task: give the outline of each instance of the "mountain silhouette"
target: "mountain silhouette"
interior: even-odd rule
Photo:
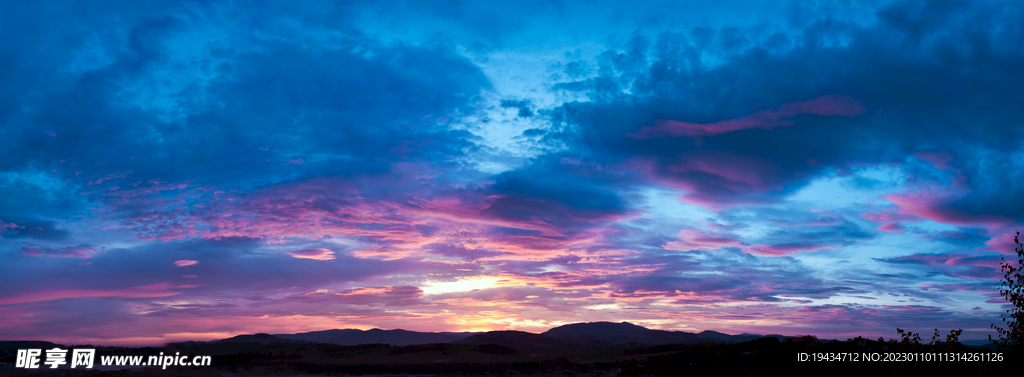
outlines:
[[[520,349],[551,349],[561,347],[571,347],[638,344],[655,345],[700,343],[736,343],[758,339],[766,336],[750,334],[731,335],[708,330],[697,333],[677,331],[653,330],[626,322],[592,322],[570,324],[552,328],[540,334],[518,331],[464,332],[418,332],[399,329],[391,330],[373,329],[369,330],[349,329],[337,329],[291,334],[266,334],[242,335],[214,342],[229,343],[245,342],[262,343],[321,343],[347,346],[369,344],[386,344],[401,346],[442,343],[483,345],[491,344]],[[782,340],[782,335],[767,335]]]
[[[434,333],[430,332],[418,332],[399,329],[391,330],[384,330],[375,328],[367,331],[355,329],[341,329],[292,334],[274,334],[279,338],[300,341],[307,341],[343,345],[376,344],[389,344],[399,346],[438,343],[449,343],[480,333],[470,332],[463,333],[445,332]]]
[[[302,333],[290,334],[272,334],[277,337],[286,339],[312,341],[322,343],[330,343],[347,333],[361,331],[357,329],[333,329],[331,330],[315,331]]]
[[[768,335],[760,335],[743,333],[739,335],[730,335],[710,330],[706,330],[695,335],[702,339],[710,339],[719,340],[728,343],[733,343],[744,342],[766,337],[773,337],[779,339],[780,341],[786,338],[785,336],[776,334]]]
[[[635,343],[655,345],[668,344],[694,343],[701,341],[696,334],[678,331],[652,330],[625,322],[620,323],[604,322],[594,322],[590,323],[579,323],[561,326],[551,329],[542,334],[565,340],[600,342],[615,344],[624,344]]]
[[[259,334],[247,335],[240,335],[233,337],[216,341],[216,343],[259,343],[263,344],[282,343],[313,343],[308,341],[300,340],[287,339],[264,333],[257,333]]]
[[[545,335],[519,331],[492,331],[481,334],[474,335],[463,339],[451,342],[453,344],[467,344],[482,345],[493,344],[505,347],[528,350],[545,349],[553,349],[571,346],[571,343],[552,337]]]
[[[626,322],[617,323],[609,322],[592,322],[590,323],[577,323],[555,327],[541,334],[554,337],[586,337],[590,336],[602,338],[601,337],[623,336],[628,337],[645,335],[652,330]]]

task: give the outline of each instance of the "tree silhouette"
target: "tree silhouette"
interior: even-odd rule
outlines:
[[[1015,250],[1019,259],[1016,266],[1002,258],[1001,271],[1004,275],[999,292],[1006,300],[1012,304],[1012,308],[1007,309],[1005,314],[1001,315],[1003,322],[1008,327],[1004,328],[995,324],[990,325],[999,333],[999,340],[997,344],[1000,350],[1010,350],[1017,351],[1024,343],[1024,275],[1022,269],[1024,265],[1024,247],[1019,240],[1019,230],[1013,239],[1016,245]],[[994,341],[990,334],[989,340]]]
[[[898,328],[897,329],[897,333],[901,336],[901,340],[900,344],[907,345],[921,345],[921,340],[919,333],[915,333]]]

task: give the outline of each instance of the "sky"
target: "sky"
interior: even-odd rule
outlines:
[[[896,327],[924,334],[963,328],[961,339],[985,339],[1008,305],[999,294],[1001,256],[1015,259],[1013,236],[1024,218],[1024,2],[746,1],[478,1],[334,2],[312,1],[178,1],[0,2],[0,340],[44,340],[70,344],[157,345],[173,341],[218,339],[246,333],[292,333],[339,328],[451,331],[515,330],[537,332],[575,322],[624,321],[654,329],[817,336],[821,338],[898,337]]]

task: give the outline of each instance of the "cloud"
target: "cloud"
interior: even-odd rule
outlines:
[[[766,256],[781,256],[790,255],[802,251],[812,251],[822,249],[828,249],[836,247],[835,245],[808,243],[786,243],[788,244],[764,245],[756,245],[750,248],[749,247],[749,252],[759,255]]]
[[[910,155],[961,169],[967,184],[985,178],[986,193],[975,191],[955,205],[963,212],[977,212],[970,208],[985,208],[985,212],[1008,212],[983,198],[997,194],[1016,209],[1019,201],[998,193],[990,187],[1011,188],[1019,175],[986,173],[991,162],[980,163],[967,156],[1010,151],[1018,149],[1006,140],[1021,140],[1021,132],[1006,134],[1003,125],[1016,122],[1021,114],[1002,98],[992,98],[995,92],[1018,93],[1020,89],[993,82],[994,90],[972,88],[971,82],[990,82],[988,71],[966,63],[973,57],[991,62],[1003,76],[1016,77],[1021,73],[1008,69],[1020,54],[1000,48],[997,53],[984,47],[1012,41],[1020,30],[990,29],[991,24],[972,22],[974,15],[1000,13],[1000,22],[1015,18],[985,5],[952,10],[939,6],[912,7],[893,3],[881,8],[879,24],[872,26],[826,19],[809,20],[805,28],[779,33],[794,42],[788,49],[759,44],[755,31],[745,34],[747,48],[715,50],[743,29],[696,29],[661,33],[653,37],[637,35],[624,51],[608,50],[598,76],[556,88],[589,95],[591,102],[568,102],[554,110],[552,129],[546,140],[565,143],[612,160],[634,159],[645,164],[650,180],[683,190],[683,200],[717,210],[738,205],[775,205],[819,175],[858,164],[902,163]],[[942,20],[943,27],[917,29],[901,21],[922,14]],[[970,30],[980,39],[935,37],[953,25]],[[940,96],[929,94],[951,85],[966,89]],[[987,114],[980,125],[971,121],[982,108]],[[710,54],[723,54],[712,64],[705,59]],[[940,157],[943,150],[958,158]],[[917,67],[931,67],[911,73]]]
[[[886,195],[885,198],[896,205],[900,214],[909,215],[942,223],[970,226],[975,225],[1005,226],[1013,220],[1007,217],[966,212],[951,208],[945,204],[952,200],[927,193],[912,193],[910,194],[902,194]]]
[[[295,258],[304,259],[309,259],[321,261],[331,261],[336,259],[334,251],[327,249],[319,248],[317,249],[303,250],[288,252],[288,254]]]
[[[8,239],[29,239],[53,241],[58,241],[67,240],[70,232],[65,229],[59,229],[54,221],[28,218],[23,218],[13,222],[4,224],[0,224],[0,237]]]
[[[884,224],[877,227],[876,226],[876,230],[884,231],[891,233],[902,233],[906,228],[898,223],[896,221],[892,223]]]
[[[789,127],[795,124],[792,118],[798,115],[837,116],[853,117],[865,111],[861,102],[851,98],[843,96],[826,95],[809,100],[783,104],[777,110],[763,110],[744,117],[705,124],[690,123],[671,120],[659,120],[657,125],[642,128],[639,132],[625,134],[628,138],[645,139],[659,137],[673,137],[684,136],[689,137],[708,136],[749,129],[761,129],[770,130],[777,127]]]
[[[165,297],[178,295],[181,292],[169,291],[174,286],[166,283],[151,284],[152,285],[113,290],[65,290],[49,291],[4,298],[0,298],[0,305],[6,305],[28,303],[75,298],[96,298],[107,297],[130,298],[142,298]]]
[[[421,298],[424,292],[420,288],[412,286],[380,286],[376,287],[356,287],[338,292],[328,289],[320,289],[297,296],[295,299],[304,302],[330,302],[347,305],[364,305],[409,306],[424,305],[428,303]]]
[[[7,229],[19,229],[24,228],[24,226],[20,226],[16,224],[4,222],[1,218],[0,220],[0,234],[3,234],[7,232]]]
[[[684,230],[677,234],[682,239],[679,241],[673,241],[666,244],[664,248],[668,250],[673,250],[688,251],[702,249],[718,249],[724,247],[736,247],[745,246],[739,240],[738,236],[720,233],[704,232],[693,230]]]
[[[95,253],[104,252],[104,250],[87,247],[70,247],[56,248],[41,246],[31,246],[29,247],[23,247],[22,252],[26,255],[34,256],[59,257],[86,258],[91,258]]]
[[[514,108],[518,109],[517,117],[528,118],[534,115],[530,108],[530,102],[527,100],[522,100],[518,101],[512,100],[502,100],[500,106],[504,108]]]
[[[895,264],[926,266],[935,271],[948,276],[961,277],[973,279],[996,279],[1000,276],[999,271],[999,265],[1001,260],[994,255],[988,253],[980,254],[956,253],[930,254],[917,253],[905,256],[888,258],[874,258],[879,262]]]
[[[199,262],[194,260],[179,260],[174,262],[174,265],[180,267],[190,266],[199,264]]]

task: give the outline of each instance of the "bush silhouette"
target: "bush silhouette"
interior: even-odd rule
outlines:
[[[1005,351],[1019,351],[1024,341],[1024,303],[1024,274],[1021,273],[1024,266],[1024,248],[1019,239],[1019,230],[1014,237],[1016,255],[1019,259],[1016,266],[1002,258],[1001,271],[1004,275],[999,291],[1006,300],[1011,303],[1012,307],[1006,310],[1006,314],[1001,315],[1002,321],[1008,327],[1004,328],[995,324],[990,325],[999,333],[998,349]],[[995,342],[990,334],[988,339]]]

